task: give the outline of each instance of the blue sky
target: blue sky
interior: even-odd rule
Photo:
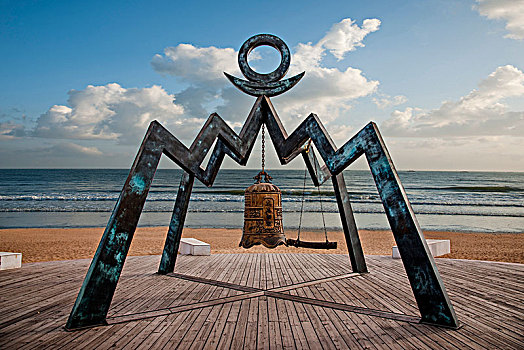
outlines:
[[[221,2],[143,1],[0,1],[0,168],[77,167],[130,167],[148,123],[157,118],[188,145],[210,112],[216,111],[238,130],[255,100],[233,88],[220,72],[225,70],[240,77],[236,63],[236,52],[247,38],[257,33],[274,33],[285,41],[293,53],[290,74],[302,68],[307,75],[294,89],[272,100],[289,132],[310,112],[317,113],[340,146],[370,120],[377,122],[398,169],[524,171],[524,75],[524,2],[499,0],[465,1],[322,1]],[[272,68],[262,50],[262,56],[252,61],[254,68]],[[258,167],[255,153],[249,167]],[[293,168],[303,166],[293,161]]]

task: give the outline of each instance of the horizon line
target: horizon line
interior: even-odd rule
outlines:
[[[466,173],[481,172],[504,173],[524,173],[524,170],[475,170],[465,169],[463,170],[451,169],[395,169],[400,172],[462,172]],[[129,168],[119,167],[88,167],[90,168],[82,167],[71,167],[67,168],[63,167],[54,167],[50,168],[38,167],[33,168],[29,167],[16,168],[12,167],[5,167],[7,168],[0,167],[0,170],[129,170]],[[273,169],[266,167],[266,171],[302,171],[305,169],[295,168],[289,168],[285,169],[279,168],[273,168]],[[237,167],[233,168],[222,168],[219,170],[237,170],[241,171],[254,170],[260,170],[260,168]],[[171,167],[165,168],[159,167],[158,170],[184,170],[176,167]],[[371,171],[368,169],[346,169],[343,171]]]

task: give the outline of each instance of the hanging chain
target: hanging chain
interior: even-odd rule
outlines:
[[[265,124],[262,124],[262,171],[265,172]]]

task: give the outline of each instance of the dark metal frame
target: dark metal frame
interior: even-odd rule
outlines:
[[[459,326],[458,321],[423,235],[376,124],[371,122],[338,150],[316,114],[309,115],[292,134],[288,136],[269,98],[261,95],[256,101],[239,135],[234,132],[217,113],[211,115],[189,149],[157,122],[153,121],[149,127],[99,245],[66,325],[66,329],[74,329],[104,324],[136,227],[161,156],[164,154],[184,169],[158,272],[163,275],[174,271],[182,230],[195,177],[205,185],[211,187],[226,154],[242,166],[246,164],[262,124],[266,125],[281,164],[287,164],[298,155],[302,155],[314,184],[318,186],[331,178],[334,188],[353,272],[368,272],[365,261],[342,171],[362,155],[366,156],[396,242],[421,315],[421,322],[455,328]],[[305,152],[310,138],[326,164],[321,168],[311,151]],[[216,144],[205,169],[200,166],[216,139]],[[314,168],[322,170],[315,174]]]

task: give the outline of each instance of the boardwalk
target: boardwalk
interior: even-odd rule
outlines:
[[[88,267],[90,260],[81,260],[26,264],[21,269],[0,271],[0,349],[60,348],[64,349],[153,348],[232,349],[249,348],[348,348],[397,349],[446,348],[524,349],[524,265],[460,260],[437,259],[438,267],[462,326],[458,331],[418,324],[418,311],[401,262],[387,257],[367,256],[370,273],[362,275],[351,274],[347,256],[324,254],[217,254],[205,257],[180,256],[174,274],[163,276],[155,274],[160,256],[129,257],[127,261],[110,310],[107,326],[67,333],[63,328]]]

